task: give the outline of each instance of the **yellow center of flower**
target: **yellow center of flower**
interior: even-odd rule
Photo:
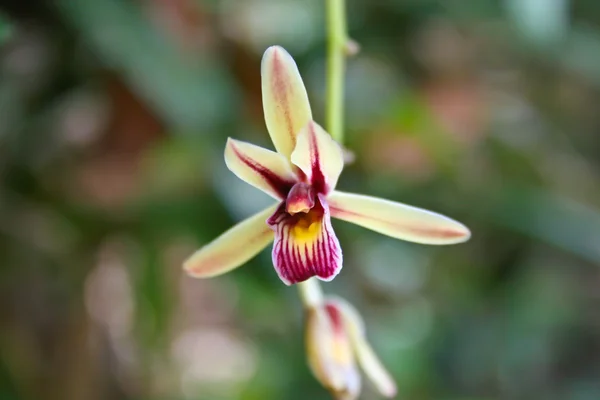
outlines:
[[[321,217],[320,213],[314,211],[310,211],[307,213],[296,214],[296,222],[291,230],[292,235],[296,241],[307,242],[314,241],[320,233],[321,225]]]

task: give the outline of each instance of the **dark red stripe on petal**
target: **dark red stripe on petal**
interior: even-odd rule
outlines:
[[[345,331],[343,318],[342,313],[337,304],[331,301],[327,301],[325,305],[325,311],[326,311],[330,321],[333,328],[336,333],[344,333]]]
[[[315,128],[314,122],[310,122],[308,127],[311,158],[311,184],[317,193],[327,193],[327,184],[326,179],[322,171],[321,166],[322,161],[320,155]]]
[[[280,51],[276,50],[273,54],[273,72],[272,89],[276,102],[281,106],[280,110],[283,114],[287,131],[293,143],[296,144],[296,133],[293,128],[293,124],[289,102],[289,93],[290,87],[289,78],[286,74],[286,69],[284,63],[281,59],[282,55]]]
[[[281,198],[285,198],[295,183],[295,181],[289,181],[281,177],[260,163],[260,162],[249,157],[238,149],[235,145],[231,145],[235,154],[242,162],[261,176],[263,180],[267,182]]]

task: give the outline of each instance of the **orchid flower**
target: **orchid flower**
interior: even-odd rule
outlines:
[[[364,324],[358,312],[347,302],[338,298],[326,298],[322,305],[308,310],[306,326],[306,345],[309,365],[313,373],[323,386],[330,390],[336,399],[351,400],[356,399],[360,393],[361,387],[361,377],[357,367],[359,366],[382,395],[386,397],[395,397],[397,389],[394,381],[379,360],[366,339]]]
[[[229,138],[225,150],[225,164],[236,176],[274,198],[277,203],[241,222],[193,254],[184,264],[185,270],[194,277],[204,278],[223,274],[247,262],[274,240],[272,258],[275,270],[286,286],[304,281],[314,276],[324,281],[331,281],[342,269],[342,250],[331,224],[331,217],[347,221],[395,238],[425,244],[451,244],[467,241],[471,234],[463,224],[436,213],[407,205],[369,196],[347,193],[334,190],[344,165],[342,147],[319,125],[313,121],[307,93],[295,62],[288,52],[279,46],[271,46],[264,54],[261,66],[263,110],[268,131],[277,152],[248,143]]]

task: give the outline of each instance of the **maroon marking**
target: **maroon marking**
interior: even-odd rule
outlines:
[[[299,275],[299,281],[304,281],[315,275],[314,268],[314,255],[313,253],[312,258],[309,254],[308,248],[306,242],[304,245],[304,254],[306,258],[306,265],[300,265],[305,268],[300,268],[301,273]]]
[[[342,313],[336,304],[328,301],[325,305],[325,310],[330,320],[331,324],[333,328],[336,333],[341,334],[345,333]]]
[[[316,246],[315,251],[316,257],[320,262],[319,261],[319,266],[321,269],[325,269],[327,264],[327,250],[325,246],[325,240],[321,240],[324,238],[319,238],[319,240]],[[326,228],[324,232],[323,231],[323,236],[327,235],[326,234]],[[326,270],[326,275],[329,276],[329,275]]]
[[[273,73],[272,90],[276,98],[276,101],[282,105],[282,107],[277,109],[283,110],[283,115],[287,129],[294,146],[296,142],[295,133],[293,129],[293,122],[290,113],[288,98],[289,84],[287,77],[283,63],[280,59],[279,49],[275,49],[273,53]]]
[[[310,122],[308,126],[309,138],[309,150],[311,154],[311,183],[317,193],[327,193],[327,184],[326,179],[321,169],[321,163],[319,150],[315,130],[315,126],[314,122]]]
[[[342,216],[347,215],[366,218],[379,222],[394,228],[400,228],[406,231],[418,234],[424,234],[431,237],[440,238],[448,238],[446,239],[464,237],[464,233],[460,231],[449,229],[419,228],[421,227],[409,227],[399,224],[395,224],[387,220],[365,215],[360,213],[343,209],[330,205],[330,210],[333,215],[337,214],[338,218],[343,219]]]
[[[301,269],[302,263],[302,259],[301,257],[299,248],[295,245],[293,248],[293,254],[294,256],[293,261],[295,268],[294,267],[294,272],[296,279],[297,281],[298,279],[299,274],[300,275],[302,268]]]
[[[267,182],[280,198],[285,199],[291,188],[295,183],[294,181],[288,181],[274,173],[268,168],[264,166],[257,161],[250,158],[243,153],[232,143],[232,148],[235,154],[242,162],[261,176],[265,182]]]
[[[286,253],[286,257],[283,259],[286,263],[286,268],[288,272],[288,277],[291,282],[294,283],[296,282],[296,275],[299,273],[296,271],[297,267],[294,261],[295,256],[294,251],[295,249],[291,240],[291,235],[289,227],[287,227],[287,233],[283,239],[285,242],[284,250]]]
[[[319,259],[319,255],[318,248],[320,238],[313,242],[311,247],[313,258],[313,262],[311,265],[311,272],[314,277],[314,275],[319,276],[320,274],[321,264]]]

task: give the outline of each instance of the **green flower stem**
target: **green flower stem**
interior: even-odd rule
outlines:
[[[323,301],[323,292],[321,286],[319,282],[316,278],[311,278],[303,282],[297,284],[297,285],[302,302],[306,308],[313,308],[319,306]]]
[[[328,39],[327,57],[326,96],[326,129],[338,143],[343,143],[343,119],[344,109],[343,105],[344,91],[345,57],[346,59],[346,44],[348,40],[346,24],[345,0],[325,0],[326,4],[326,19]]]
[[[326,126],[327,130],[340,145],[343,141],[343,120],[344,110],[343,105],[345,64],[347,37],[345,6],[345,0],[326,0],[326,20],[328,36],[327,65],[327,75]],[[320,284],[316,278],[312,278],[304,282],[297,284],[302,302],[306,308],[316,307],[323,302],[323,292]]]

